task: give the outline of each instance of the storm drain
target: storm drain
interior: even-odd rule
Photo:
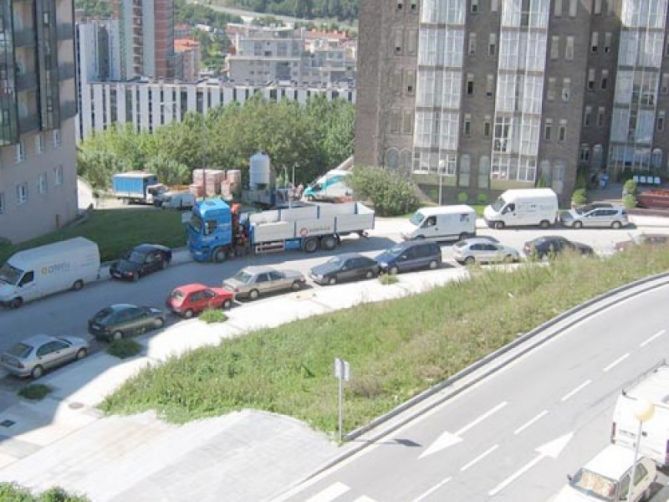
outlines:
[[[0,421],[0,426],[5,427],[10,427],[15,424],[15,421],[7,419],[1,422]]]

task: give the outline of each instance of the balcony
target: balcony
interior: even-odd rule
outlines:
[[[60,110],[60,115],[61,121],[70,118],[74,117],[77,113],[77,105],[75,101],[66,101],[61,103]]]
[[[35,72],[25,72],[23,73],[17,73],[15,77],[15,85],[18,92],[35,89],[37,86],[37,77]]]
[[[31,28],[23,28],[25,29],[18,30],[14,32],[14,43],[15,47],[31,47],[36,45],[36,36],[35,31]]]
[[[22,134],[29,132],[38,130],[40,122],[38,114],[32,114],[25,116],[19,116],[18,120],[19,126],[19,133]]]
[[[58,76],[60,81],[64,80],[71,79],[75,77],[75,67],[73,63],[64,63],[59,65]]]
[[[74,29],[72,24],[66,23],[62,23],[57,26],[57,36],[59,41],[64,41],[73,39],[73,31]]]

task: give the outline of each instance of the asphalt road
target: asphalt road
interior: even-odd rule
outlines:
[[[415,501],[477,501],[534,502],[548,500],[565,484],[566,474],[574,472],[608,444],[614,404],[622,386],[669,355],[669,328],[665,310],[669,294],[668,285],[633,298],[587,318],[485,380],[413,421],[329,471],[288,499],[292,501],[329,502]]]

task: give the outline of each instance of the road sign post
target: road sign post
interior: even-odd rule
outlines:
[[[348,362],[339,358],[335,358],[334,365],[334,375],[338,380],[338,435],[340,444],[343,440],[343,383],[350,380],[350,367]]]

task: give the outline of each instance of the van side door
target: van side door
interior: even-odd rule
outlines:
[[[31,300],[40,297],[41,292],[35,279],[35,275],[34,271],[29,271],[24,273],[20,280],[18,284],[18,295],[25,301]]]

